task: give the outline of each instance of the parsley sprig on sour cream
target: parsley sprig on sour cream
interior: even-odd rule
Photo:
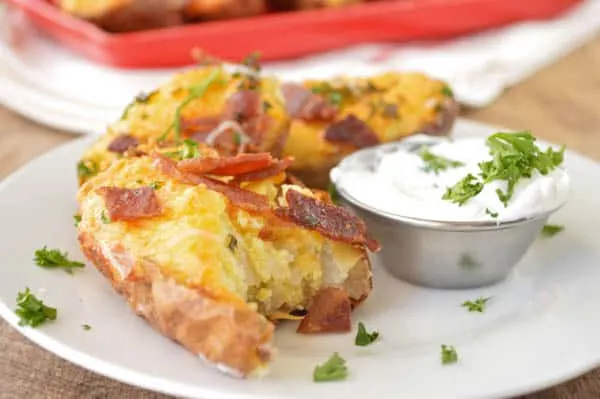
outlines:
[[[531,178],[536,171],[545,176],[563,163],[565,146],[557,151],[550,147],[543,151],[535,144],[536,138],[528,131],[512,133],[507,133],[499,132],[488,137],[486,143],[490,150],[491,160],[479,163],[480,172],[477,178],[470,174],[448,189],[442,198],[462,205],[471,198],[479,194],[485,184],[498,180],[507,182],[507,190],[496,189],[496,194],[506,208],[513,195],[516,185],[522,179]]]

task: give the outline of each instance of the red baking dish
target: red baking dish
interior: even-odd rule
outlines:
[[[191,53],[194,48],[199,48],[208,53],[230,61],[238,61],[253,51],[260,51],[263,60],[285,59],[334,49],[359,43],[443,39],[522,20],[552,18],[581,0],[403,0],[388,2],[362,4],[343,8],[268,14],[256,17],[186,25],[170,28],[127,33],[111,34],[86,21],[65,14],[45,0],[6,0],[24,11],[37,26],[70,48],[97,62],[125,68],[155,68],[187,65],[193,62]]]

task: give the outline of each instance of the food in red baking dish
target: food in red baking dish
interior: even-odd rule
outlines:
[[[92,22],[110,32],[123,32],[159,28],[197,22],[237,18],[254,16],[270,12],[299,10],[321,8],[332,8],[375,1],[391,1],[389,0],[106,0],[102,1],[92,0],[50,0],[63,10],[73,15]]]

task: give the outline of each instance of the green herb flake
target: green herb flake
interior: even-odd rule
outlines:
[[[564,226],[552,224],[548,224],[543,226],[541,233],[542,237],[549,238],[554,236],[560,233],[564,230]]]
[[[88,324],[84,324],[81,326],[83,330],[87,331],[91,330],[92,327]]]
[[[62,252],[58,249],[48,249],[46,245],[44,247],[35,251],[34,256],[34,260],[35,264],[41,267],[50,269],[55,268],[63,268],[67,273],[72,273],[72,270],[76,268],[84,268],[84,263],[76,261],[68,260],[68,252]]]
[[[453,91],[448,85],[444,85],[441,92],[444,96],[448,97],[452,97],[453,99],[454,95]]]
[[[231,252],[235,252],[238,246],[238,241],[236,237],[232,234],[228,234],[226,240],[226,246]]]
[[[457,183],[452,187],[448,188],[442,197],[443,200],[448,200],[461,206],[465,204],[468,200],[477,195],[483,190],[483,183],[479,182],[476,177],[469,173],[467,176]]]
[[[217,78],[220,74],[220,69],[215,69],[208,77],[201,82],[189,88],[187,97],[181,101],[175,111],[174,120],[164,133],[157,139],[160,141],[165,141],[170,131],[174,129],[176,141],[177,139],[178,141],[181,134],[181,118],[183,110],[193,101],[203,96],[212,84],[216,83]]]
[[[102,211],[101,216],[101,220],[104,224],[108,224],[112,222],[111,221],[107,214],[106,215],[106,211]]]
[[[498,180],[507,182],[507,191],[495,190],[499,198],[506,208],[513,195],[514,189],[519,181],[524,178],[531,178],[534,172],[538,171],[541,175],[546,175],[563,163],[565,146],[557,151],[549,147],[544,152],[535,144],[536,138],[528,131],[510,133],[498,132],[488,137],[486,143],[490,150],[492,160],[479,163],[480,179],[470,174],[447,191],[443,198],[462,205],[472,197],[476,196],[483,189],[483,185]]]
[[[236,146],[240,146],[242,143],[242,134],[238,131],[234,131],[233,134],[233,141]]]
[[[466,308],[470,312],[476,312],[483,313],[487,304],[487,302],[492,298],[490,297],[480,297],[473,301],[468,300],[461,304],[461,306]]]
[[[98,172],[98,167],[93,161],[87,160],[83,161],[82,159],[77,165],[77,172],[78,176],[84,178],[91,177],[97,174]]]
[[[19,326],[25,326],[36,327],[44,323],[49,320],[54,321],[57,317],[57,309],[47,306],[32,294],[29,288],[26,288],[24,292],[19,292],[16,299],[17,305],[17,309],[15,310],[15,314],[20,317]]]
[[[261,57],[261,53],[257,51],[255,51],[246,56],[242,61],[242,65],[243,65],[248,68],[257,72],[260,72],[261,68],[260,62],[259,62]]]
[[[444,365],[452,364],[457,362],[458,360],[458,355],[454,346],[448,345],[441,345],[441,363]]]
[[[150,183],[149,186],[150,187],[155,190],[159,190],[165,184],[162,182],[158,181],[154,181]]]
[[[464,166],[463,162],[453,160],[440,156],[436,155],[431,152],[427,146],[423,146],[419,152],[419,156],[423,161],[425,165],[421,169],[427,173],[432,172],[438,175],[440,171],[444,171],[450,168],[455,168],[459,167]]]
[[[371,344],[378,339],[379,335],[379,331],[373,331],[369,333],[366,329],[365,325],[359,321],[358,326],[357,334],[355,338],[355,346],[367,346]]]
[[[316,366],[313,373],[313,378],[314,382],[324,382],[331,381],[342,380],[346,379],[348,375],[348,371],[345,360],[339,356],[339,355],[336,351],[324,364]]]
[[[265,101],[262,102],[263,112],[267,113],[266,112],[270,109],[274,107],[273,106],[270,102],[265,100]]]
[[[77,215],[73,215],[74,225],[76,227],[78,227],[82,219],[82,217],[81,216],[76,214]]]
[[[492,211],[488,208],[486,208],[485,213],[493,218],[497,218],[499,214],[497,213],[499,212],[494,212]]]
[[[332,92],[327,96],[328,100],[331,104],[336,105],[338,106],[342,104],[343,99],[343,95],[341,93],[337,92]]]
[[[341,204],[341,197],[335,185],[331,182],[330,182],[328,186],[328,193],[331,199],[334,204],[339,205]]]
[[[498,132],[488,137],[486,143],[490,149],[492,160],[480,163],[481,177],[484,184],[497,180],[505,181],[507,185],[506,193],[500,190],[496,191],[500,200],[506,208],[513,195],[515,186],[523,178],[531,178],[536,169],[541,175],[546,175],[563,163],[565,147],[557,152],[550,147],[544,152],[535,144],[536,138],[528,131],[511,133]]]
[[[181,150],[180,151],[181,159],[188,159],[195,158],[200,156],[199,144],[195,141],[190,139],[185,139],[183,142],[183,146]]]

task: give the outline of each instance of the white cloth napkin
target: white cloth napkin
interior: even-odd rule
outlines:
[[[600,33],[600,0],[587,0],[554,20],[524,22],[448,41],[405,44],[369,44],[290,61],[265,64],[265,71],[287,79],[325,78],[338,75],[369,75],[389,70],[422,71],[449,82],[460,102],[468,106],[481,107],[488,105],[506,89]],[[51,108],[59,108],[61,120],[56,122],[55,126],[80,131],[102,131],[105,125],[118,116],[122,107],[141,91],[147,91],[169,78],[176,70],[122,70],[99,65],[85,59],[56,43],[24,21],[20,13],[10,10],[0,20],[3,30],[0,46],[0,102],[44,123],[53,125]],[[69,114],[74,118],[71,122],[67,120]]]

